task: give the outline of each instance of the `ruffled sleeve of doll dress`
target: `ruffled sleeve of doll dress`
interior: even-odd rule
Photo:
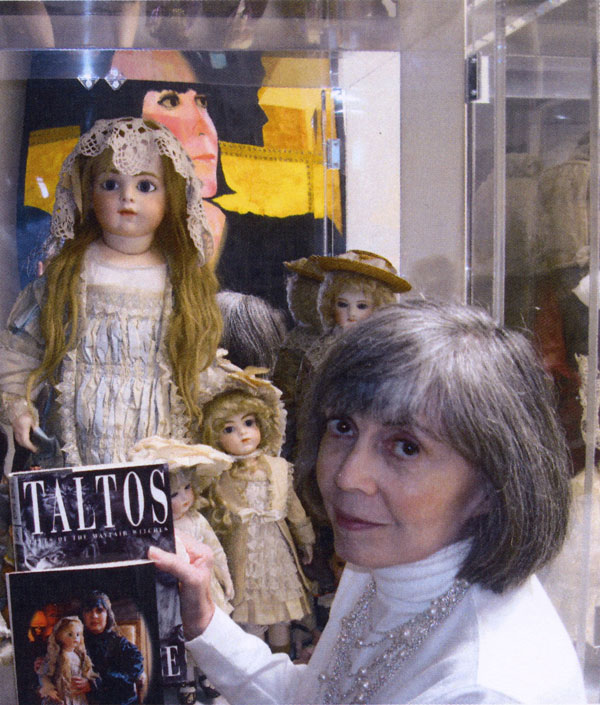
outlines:
[[[82,276],[78,345],[66,355],[63,361],[61,381],[57,387],[59,394],[60,434],[69,465],[125,462],[129,449],[140,439],[154,435],[187,439],[186,412],[173,380],[165,343],[168,322],[172,311],[172,294],[165,264],[132,268],[118,267],[103,260],[99,246],[95,241],[87,250]]]

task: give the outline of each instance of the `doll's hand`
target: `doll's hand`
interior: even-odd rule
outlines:
[[[313,548],[312,544],[306,544],[301,548],[302,556],[302,562],[304,565],[308,565],[312,562],[313,558]]]
[[[149,547],[148,556],[160,570],[170,573],[179,579],[180,583],[181,612],[185,638],[190,640],[200,635],[207,628],[214,614],[215,607],[210,590],[210,582],[212,570],[213,558],[212,551],[207,545],[203,544],[184,534],[178,534],[185,547],[189,557],[189,562],[184,558],[175,554],[164,551],[154,546]]]
[[[71,680],[70,685],[72,694],[75,695],[84,694],[90,692],[91,689],[91,685],[89,680],[80,676],[74,676]]]
[[[30,433],[36,424],[30,413],[24,413],[13,419],[12,426],[16,441],[19,445],[32,451],[36,453],[37,449],[30,440]]]

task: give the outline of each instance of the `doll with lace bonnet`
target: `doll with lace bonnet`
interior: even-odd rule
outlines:
[[[72,690],[71,678],[80,677],[89,680],[95,679],[97,675],[93,670],[93,665],[86,651],[84,639],[84,631],[83,624],[77,616],[67,616],[59,620],[55,626],[48,640],[47,653],[45,661],[40,670],[40,676],[41,686],[39,691],[43,705],[87,705],[88,701],[86,695],[81,692],[77,693]]]
[[[211,581],[211,593],[216,604],[229,615],[233,609],[229,601],[233,598],[234,591],[225,553],[221,544],[208,521],[200,511],[208,505],[208,501],[203,495],[211,481],[217,478],[230,467],[231,463],[229,456],[207,445],[197,444],[191,445],[172,439],[167,439],[156,436],[142,440],[135,445],[128,456],[131,461],[140,462],[167,462],[169,469],[169,479],[174,526],[178,533],[185,533],[206,544],[211,548],[214,560]]]
[[[18,444],[36,450],[28,434],[38,423],[37,407],[44,410],[43,426],[47,434],[57,436],[70,466],[123,461],[128,448],[141,438],[158,434],[168,437],[188,438],[190,425],[200,422],[200,396],[216,381],[215,356],[221,330],[221,319],[216,300],[217,282],[208,263],[213,247],[202,209],[201,188],[192,163],[176,138],[165,127],[137,118],[98,121],[81,139],[63,164],[57,189],[44,276],[29,285],[21,294],[0,337],[0,397],[3,420],[12,424]]]
[[[284,651],[289,645],[289,622],[311,613],[307,592],[310,586],[303,573],[296,549],[297,543],[306,563],[311,562],[314,537],[312,527],[293,488],[292,466],[278,455],[283,438],[285,414],[279,398],[281,393],[269,382],[256,376],[249,367],[246,371],[228,375],[227,389],[204,406],[204,421],[201,431],[202,441],[229,454],[233,463],[209,488],[211,524],[222,537],[234,583],[235,592],[233,618],[250,632],[263,635],[268,626],[270,647]]]

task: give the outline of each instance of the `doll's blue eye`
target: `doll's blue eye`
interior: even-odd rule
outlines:
[[[100,185],[103,190],[108,191],[113,191],[117,189],[118,189],[118,182],[114,179],[106,179]]]
[[[339,308],[344,308],[348,307],[348,303],[347,302],[342,300],[338,300],[337,302],[336,300],[336,306]]]
[[[225,426],[223,429],[223,433],[230,434],[234,432],[234,427],[232,426]]]
[[[244,420],[244,425],[247,427],[253,427],[255,424],[255,420],[254,418],[251,418]]]
[[[369,305],[365,302],[361,302],[357,304],[357,308],[360,310],[365,310],[369,308]]]
[[[149,193],[155,191],[157,187],[154,183],[148,180],[143,180],[138,183],[137,187],[140,192],[145,193]]]

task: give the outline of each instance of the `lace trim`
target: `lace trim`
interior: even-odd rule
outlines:
[[[113,164],[120,172],[129,175],[136,175],[144,170],[148,161],[158,153],[170,159],[176,172],[184,178],[186,183],[187,223],[190,236],[198,252],[200,265],[205,264],[213,254],[213,241],[204,211],[201,194],[202,184],[195,173],[193,164],[179,141],[169,130],[161,125],[153,128],[140,118],[123,118],[114,120],[98,120],[90,130],[82,136],[74,149],[64,162],[60,173],[51,225],[51,234],[47,249],[49,255],[56,254],[66,239],[73,239],[76,213],[82,210],[81,178],[79,156],[90,157],[98,156],[109,147],[113,150]]]

